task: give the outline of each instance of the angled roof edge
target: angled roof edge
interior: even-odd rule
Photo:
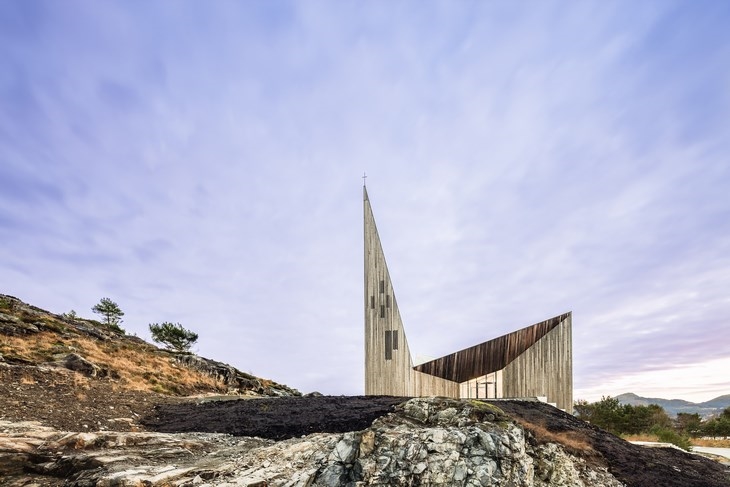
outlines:
[[[568,312],[549,319],[468,348],[456,352],[414,367],[417,371],[459,383],[501,370],[568,318],[573,312]]]

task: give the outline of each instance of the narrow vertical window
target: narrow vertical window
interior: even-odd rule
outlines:
[[[384,280],[380,280],[379,286],[381,287],[379,289],[380,293],[384,293],[385,291],[385,282]]]
[[[389,308],[391,307],[390,298],[390,294],[386,295],[386,307]]]
[[[380,316],[381,318],[385,318],[385,307],[384,305],[380,305]]]
[[[392,333],[392,348],[393,350],[397,350],[398,348],[398,332],[397,330],[393,330]]]
[[[373,309],[375,308],[375,300],[374,296],[371,296],[370,299],[370,308]]]
[[[392,332],[387,330],[385,332],[385,360],[391,360],[392,358]]]

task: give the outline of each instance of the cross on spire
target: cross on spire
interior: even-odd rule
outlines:
[[[363,173],[362,180],[363,178],[363,186],[366,186],[366,180],[367,176],[366,173]]]

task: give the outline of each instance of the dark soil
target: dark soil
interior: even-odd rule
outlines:
[[[273,439],[284,439],[316,432],[345,432],[365,429],[378,417],[393,411],[394,406],[408,399],[388,396],[339,396],[335,397],[299,397],[196,403],[161,404],[155,408],[153,415],[141,422],[150,429],[163,432],[218,432],[244,436],[255,436]],[[726,467],[714,461],[678,450],[666,448],[647,448],[632,444],[544,403],[523,401],[494,401],[493,404],[524,424],[537,425],[555,434],[570,433],[569,437],[590,445],[615,477],[629,487],[659,486],[664,487],[730,487],[730,473]]]
[[[122,431],[135,431],[143,428],[138,424],[140,419],[151,415],[155,405],[178,401],[182,399],[148,392],[136,391],[124,388],[111,379],[86,380],[75,372],[59,368],[41,368],[34,366],[25,366],[0,364],[0,419],[11,421],[38,421],[44,425],[63,431],[94,431],[99,430]]]
[[[154,414],[141,422],[149,429],[161,432],[200,432],[223,433],[239,436],[253,436],[277,440],[291,438],[318,432],[337,433],[362,430],[370,426],[374,420],[394,410],[395,405],[404,402],[404,398],[388,396],[322,396],[318,397],[296,397],[262,398],[192,403],[163,404],[155,408]]]

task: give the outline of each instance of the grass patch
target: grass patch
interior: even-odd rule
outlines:
[[[35,334],[21,337],[11,336],[3,336],[0,342],[0,354],[16,357],[37,363],[53,361],[56,353],[67,350],[77,350],[80,355],[99,366],[118,373],[120,382],[125,389],[157,392],[170,395],[185,395],[206,392],[224,393],[227,389],[223,383],[201,372],[174,364],[168,355],[153,352],[147,347],[121,346],[117,341],[102,341],[83,337],[65,338],[47,330]]]
[[[582,455],[594,455],[596,452],[588,441],[581,435],[573,431],[559,432],[550,431],[544,424],[539,424],[530,422],[522,418],[515,417],[515,420],[526,430],[532,433],[538,444],[547,443],[556,443],[561,445],[567,449],[570,453]]]
[[[730,448],[730,439],[721,439],[699,438],[691,438],[690,443],[694,446],[710,447],[721,448]]]

